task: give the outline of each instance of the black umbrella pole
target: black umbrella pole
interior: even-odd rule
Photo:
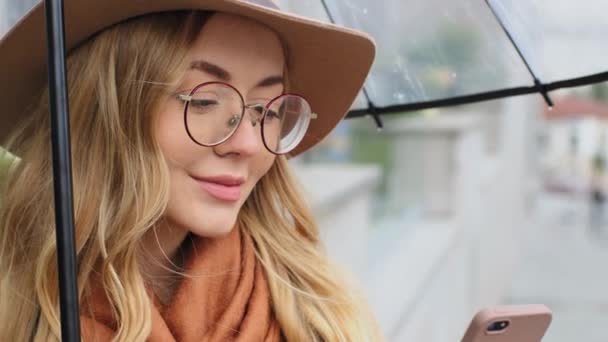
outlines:
[[[64,31],[63,16],[63,0],[45,0],[47,34],[49,91],[51,118],[51,129],[53,164],[54,190],[59,283],[60,291],[60,305],[62,341],[69,342],[80,341],[79,306],[78,299],[74,227],[70,144],[69,129],[69,120],[66,79]]]

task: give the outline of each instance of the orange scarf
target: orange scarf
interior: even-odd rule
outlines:
[[[282,340],[279,325],[273,314],[267,281],[264,273],[254,254],[254,245],[250,236],[241,232],[238,224],[227,236],[215,239],[193,238],[192,245],[184,266],[187,277],[183,278],[177,287],[170,302],[166,305],[161,305],[158,299],[153,297],[151,333],[147,341],[152,342],[180,341],[185,342],[254,341],[277,342]],[[90,307],[94,313],[94,317],[81,316],[82,336],[84,341],[111,341],[117,326],[105,297],[94,295],[89,302]]]

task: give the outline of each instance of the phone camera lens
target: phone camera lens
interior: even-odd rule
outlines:
[[[490,324],[487,329],[488,332],[499,332],[505,330],[509,325],[509,321],[503,320],[499,321],[497,321]]]

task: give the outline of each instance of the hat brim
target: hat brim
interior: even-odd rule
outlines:
[[[310,148],[326,137],[348,111],[363,84],[372,64],[375,54],[374,41],[364,33],[298,16],[243,1],[233,0],[156,0],[136,1],[114,0],[64,0],[66,50],[70,50],[96,33],[112,25],[131,18],[152,13],[189,9],[208,10],[231,13],[253,19],[273,29],[280,35],[288,50],[290,92],[301,94],[307,98],[317,116],[311,123],[303,140],[290,155],[294,156]],[[32,89],[42,86],[47,79],[47,58],[44,4],[40,2],[0,40],[0,73],[2,77],[0,84],[0,95],[3,107],[0,117],[0,141],[4,140],[20,121],[27,117],[26,108],[31,99]]]

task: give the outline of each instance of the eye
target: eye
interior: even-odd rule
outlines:
[[[217,100],[209,99],[197,99],[195,98],[190,101],[190,108],[196,111],[196,112],[200,114],[202,113],[206,113],[215,108],[220,104]]]
[[[214,100],[206,99],[193,99],[190,101],[190,105],[193,106],[203,108],[212,106],[218,104],[218,101]]]
[[[234,116],[231,116],[227,122],[227,123],[229,127],[233,127],[237,125],[240,121],[241,117],[237,115],[232,115]]]

